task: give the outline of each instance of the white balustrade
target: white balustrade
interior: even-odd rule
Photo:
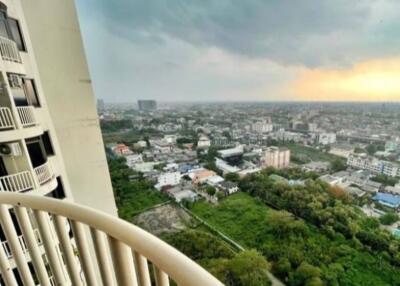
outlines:
[[[0,177],[0,191],[17,192],[22,192],[33,189],[34,186],[32,177],[31,172],[27,171],[23,171],[25,172],[21,172],[14,174]]]
[[[53,178],[54,176],[51,168],[49,162],[47,162],[42,165],[35,168],[34,169],[34,170],[39,182],[41,185],[47,182]]]
[[[35,114],[34,115],[35,110],[33,106],[19,106],[18,108],[17,106],[18,113],[23,127],[27,127],[31,126],[36,125],[36,121]]]
[[[7,285],[16,285],[16,279],[13,271],[9,271],[10,263],[7,258],[13,257],[21,277],[25,281],[33,281],[32,274],[26,266],[28,258],[23,255],[28,246],[33,265],[39,281],[41,285],[54,285],[137,285],[150,286],[153,279],[157,286],[170,286],[170,281],[174,281],[177,285],[194,286],[206,285],[211,286],[223,286],[223,284],[196,263],[177,250],[151,234],[130,223],[108,214],[68,201],[28,194],[20,194],[0,191],[0,220],[5,223],[8,237],[13,243],[3,242],[3,247],[0,247],[0,266],[3,279]],[[41,248],[35,235],[29,235],[15,243],[14,237],[17,233],[8,224],[13,224],[8,211],[4,211],[10,206],[15,209],[18,220],[22,221],[21,228],[24,234],[32,233],[32,222],[29,222],[28,213],[32,210],[39,230],[42,243]],[[67,220],[72,224],[73,240],[69,235],[66,226]],[[89,251],[89,245],[93,245],[94,253]],[[45,262],[41,257],[47,257]]]
[[[11,110],[9,108],[5,107],[0,107],[0,129],[7,129],[14,128],[15,126],[14,121]]]
[[[11,40],[4,37],[0,37],[0,53],[3,60],[8,61],[19,63],[23,63],[22,62],[18,48],[15,42]]]

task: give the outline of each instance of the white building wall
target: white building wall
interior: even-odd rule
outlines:
[[[84,52],[74,1],[70,0],[21,0],[38,68],[41,78],[43,89],[58,139],[61,152],[64,158],[65,167],[75,201],[107,212],[116,215],[116,208],[103,145],[92,87]]]

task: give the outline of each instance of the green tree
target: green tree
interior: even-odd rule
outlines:
[[[240,178],[238,174],[236,173],[227,173],[225,176],[225,178],[227,181],[238,182],[240,181]]]
[[[332,161],[330,162],[332,163],[330,163],[332,171],[337,172],[341,171],[346,170],[347,167],[344,161],[345,160],[340,159],[336,159]]]
[[[380,222],[384,225],[390,225],[398,221],[399,219],[399,217],[397,213],[393,212],[387,212],[379,218]]]
[[[272,285],[267,275],[267,271],[269,270],[269,264],[261,254],[254,250],[242,251],[227,263],[227,267],[229,268],[229,276],[231,281],[230,285],[245,286],[267,286]]]
[[[216,194],[216,190],[215,188],[211,186],[207,186],[206,189],[207,194],[211,195],[209,196],[214,196]]]

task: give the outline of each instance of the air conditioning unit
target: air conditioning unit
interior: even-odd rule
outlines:
[[[8,74],[9,84],[11,88],[21,88],[22,86],[22,82],[21,77],[17,74]]]
[[[19,143],[15,142],[16,143],[10,143],[0,144],[0,156],[21,156],[22,154],[22,150]]]

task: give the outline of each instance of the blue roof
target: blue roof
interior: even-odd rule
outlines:
[[[400,206],[400,196],[390,194],[386,193],[378,193],[372,198],[375,200],[380,202],[381,203],[390,207],[392,207],[396,208]]]

